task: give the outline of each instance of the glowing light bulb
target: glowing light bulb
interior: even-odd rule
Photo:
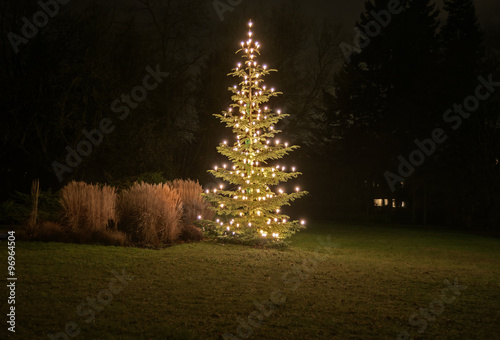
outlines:
[[[214,166],[214,170],[217,171],[218,169],[218,167],[216,166]]]
[[[294,189],[298,192],[301,190],[299,189],[301,188],[297,187]]]
[[[202,216],[200,215],[198,215],[198,220],[201,220]]]
[[[305,220],[301,220],[300,223],[301,225],[305,225],[306,221],[305,223]]]

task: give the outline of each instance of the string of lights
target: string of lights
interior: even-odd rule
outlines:
[[[270,69],[265,65],[260,65],[258,61],[260,44],[254,40],[252,31],[253,23],[249,21],[248,41],[241,41],[241,47],[236,53],[242,53],[243,63],[239,62],[229,75],[240,79],[239,83],[229,88],[233,102],[227,110],[215,115],[233,131],[236,140],[232,144],[225,140],[217,148],[218,152],[228,158],[232,164],[216,165],[210,173],[228,183],[230,187],[225,191],[225,185],[220,185],[219,189],[207,190],[204,196],[211,202],[218,217],[216,223],[221,235],[239,237],[243,236],[279,239],[284,239],[305,226],[305,221],[293,221],[286,215],[281,212],[281,207],[307,194],[298,187],[289,193],[279,184],[295,178],[301,174],[295,167],[288,167],[279,164],[271,165],[272,161],[280,159],[299,147],[275,138],[281,131],[276,129],[278,122],[289,115],[278,110],[273,110],[267,104],[271,98],[282,93],[266,86],[263,78],[276,70]]]

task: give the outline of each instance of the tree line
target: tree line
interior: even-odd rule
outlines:
[[[279,71],[268,80],[285,95],[272,104],[291,115],[280,127],[286,140],[303,147],[289,160],[303,172],[304,188],[312,193],[302,206],[313,217],[330,217],[334,214],[378,214],[383,209],[386,216],[406,222],[444,224],[465,227],[499,226],[499,99],[497,90],[466,118],[458,112],[448,117],[462,120],[460,128],[453,131],[443,120],[443,113],[467,99],[481,82],[477,78],[499,80],[499,62],[498,30],[483,31],[479,25],[472,1],[462,0],[445,1],[443,22],[432,1],[401,1],[401,9],[373,38],[364,33],[388,8],[390,1],[368,1],[353,31],[330,21],[309,16],[299,1],[271,3],[263,1],[243,2],[220,21],[211,4],[201,0],[105,2],[91,1],[61,5],[29,41],[13,46],[8,33],[22,34],[25,17],[31,20],[41,5],[30,1],[9,0],[2,2],[1,76],[2,130],[1,164],[2,200],[18,189],[28,192],[32,179],[40,177],[42,187],[57,189],[72,179],[90,182],[113,182],[144,173],[162,172],[166,179],[193,178],[207,184],[215,180],[206,173],[217,161],[216,145],[231,135],[212,115],[226,109],[231,100],[227,88],[235,84],[227,75],[236,62],[234,50],[245,35],[245,23],[252,17],[262,47],[262,61]],[[54,162],[65,165],[71,149],[77,152],[80,141],[87,141],[92,150],[65,173],[61,183],[54,171]],[[145,94],[137,89],[156,66],[166,76]],[[112,104],[128,97],[133,103],[125,120]],[[417,148],[427,157],[422,164],[414,167],[408,157]],[[414,168],[408,177],[398,171],[402,157]],[[440,144],[432,138],[435,128],[441,128],[448,138]],[[394,200],[396,208],[374,206],[374,199]],[[355,49],[346,60],[341,46],[347,42]],[[424,152],[414,141],[425,143]]]

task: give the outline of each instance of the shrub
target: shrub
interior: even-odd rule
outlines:
[[[59,224],[54,222],[47,222],[49,221],[38,224],[29,230],[21,230],[19,233],[19,238],[24,240],[24,238],[33,240],[50,242],[48,241],[59,242],[66,242],[71,241],[72,238],[68,230],[63,227]]]
[[[113,225],[117,222],[116,207],[116,202],[117,198],[116,189],[106,185],[102,186],[73,181],[61,189],[61,203],[64,211],[63,216],[63,220],[70,230],[74,232],[80,230],[84,230],[91,233],[98,232],[104,232],[109,225]]]
[[[32,195],[20,192],[16,192],[10,196],[10,198],[0,203],[0,224],[11,225],[22,225],[28,223],[32,209]],[[43,221],[58,220],[60,217],[61,208],[60,201],[60,196],[49,189],[48,191],[39,191],[38,208],[38,221],[43,222]]]
[[[127,235],[121,231],[109,229],[105,231],[98,231],[93,234],[92,241],[108,245],[121,246],[128,244],[127,239]]]
[[[178,190],[183,204],[183,215],[182,219],[185,226],[192,225],[198,220],[198,216],[200,216],[204,219],[209,220],[213,219],[214,213],[212,209],[210,209],[210,204],[202,197],[203,189],[199,183],[191,180],[182,180],[178,179],[168,183],[174,188]]]
[[[204,236],[203,232],[197,227],[193,225],[184,225],[182,228],[181,233],[179,239],[183,241],[198,241],[203,240]]]
[[[26,239],[49,242],[49,241],[56,242],[90,243],[92,242],[96,242],[108,245],[120,245],[122,246],[127,244],[127,237],[123,232],[116,230],[109,230],[90,232],[84,229],[70,230],[54,222],[44,222],[37,224],[28,234],[27,230],[21,231],[19,235],[21,239]]]
[[[143,182],[141,183],[136,183],[130,188],[121,193],[118,203],[118,208],[120,219],[119,228],[129,234],[132,240],[139,243],[150,244],[157,246],[162,243],[171,243],[179,236],[181,229],[180,220],[182,216],[182,204],[178,191],[165,184],[148,184]]]

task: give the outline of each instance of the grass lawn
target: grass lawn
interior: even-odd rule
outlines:
[[[48,333],[64,332],[67,324],[70,335],[80,332],[76,338],[87,339],[222,339],[225,333],[227,339],[247,338],[260,339],[385,339],[408,338],[408,334],[416,339],[499,339],[500,305],[500,239],[443,231],[396,226],[316,223],[293,237],[293,245],[284,250],[266,250],[207,242],[179,245],[161,250],[53,243],[17,242],[16,251],[16,333],[7,332],[6,315],[8,311],[6,284],[2,285],[1,313],[3,317],[0,338],[33,339],[49,339]],[[121,277],[122,282],[113,280],[113,271],[135,277]],[[6,254],[6,241],[1,241],[2,252]],[[73,339],[59,335],[56,339]]]

